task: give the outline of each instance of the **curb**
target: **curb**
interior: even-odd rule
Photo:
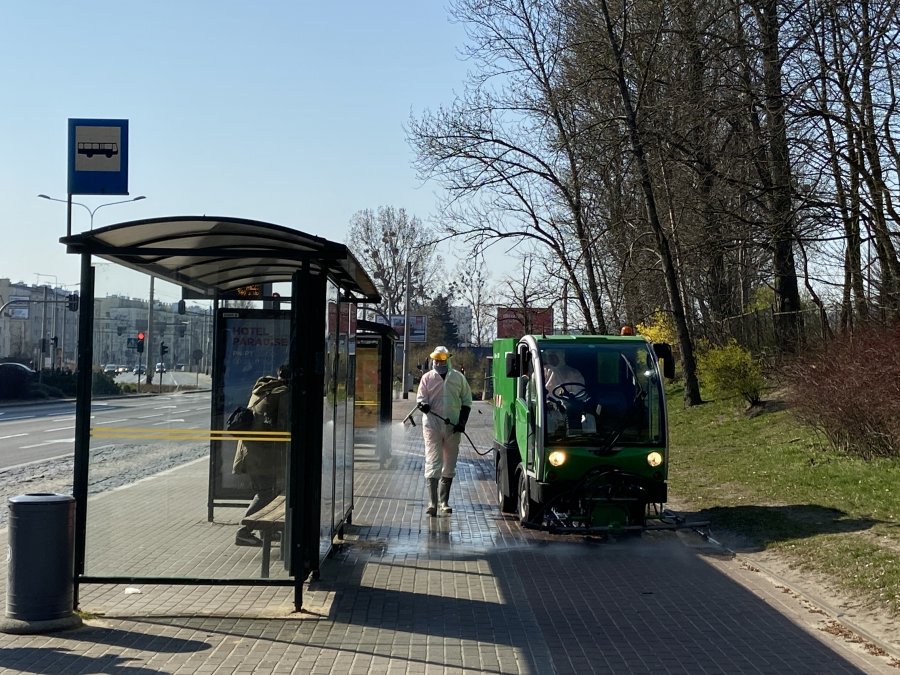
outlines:
[[[798,597],[823,611],[828,617],[844,626],[859,637],[879,648],[893,659],[900,660],[900,650],[894,645],[888,644],[881,638],[872,634],[869,631],[844,617],[842,612],[832,606],[827,602],[806,590],[799,588],[794,584],[769,568],[734,551],[716,540],[711,536],[707,536],[706,539],[731,555],[734,561],[738,562],[748,569],[757,570],[765,575],[773,582],[788,589]]]

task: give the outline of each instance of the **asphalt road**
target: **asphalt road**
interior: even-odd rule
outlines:
[[[25,493],[44,492],[67,494],[72,493],[75,415],[74,401],[0,406],[0,497],[4,502],[10,497]],[[208,454],[210,441],[118,438],[113,442],[92,438],[89,474],[89,493],[94,494],[125,485]],[[209,429],[210,395],[207,391],[140,397],[125,397],[92,402],[91,427],[100,428],[108,425],[136,428]],[[0,525],[6,522],[8,509],[0,508]]]

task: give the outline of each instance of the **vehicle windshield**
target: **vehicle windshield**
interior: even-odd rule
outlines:
[[[656,362],[651,345],[642,341],[592,344],[574,343],[542,347],[544,395],[544,409],[543,424],[546,443],[556,445],[605,447],[615,445],[655,445],[664,443],[663,399]]]

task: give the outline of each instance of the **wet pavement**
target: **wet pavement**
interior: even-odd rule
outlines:
[[[872,654],[863,643],[833,635],[824,628],[836,619],[798,600],[691,532],[657,532],[612,541],[555,535],[520,528],[514,517],[502,515],[494,504],[494,483],[490,455],[481,458],[465,440],[451,498],[454,514],[440,519],[425,516],[421,429],[395,425],[391,461],[384,468],[363,448],[356,459],[353,523],[304,594],[304,612],[292,613],[290,588],[83,585],[81,608],[90,613],[83,628],[48,635],[0,635],[0,672],[77,673],[667,673],[898,673],[891,656]],[[116,514],[123,538],[140,529],[145,544],[163,564],[173,525],[126,505],[145,502],[163,481],[155,478],[96,499],[91,508]],[[182,526],[193,547],[208,554],[191,558],[198,567],[225,560],[237,570],[258,570],[259,550],[214,548],[232,534],[236,513],[208,522],[191,514]],[[203,477],[207,466],[201,461],[166,473],[168,511],[192,496],[186,486]],[[490,448],[490,407],[478,402],[468,433],[481,452]],[[126,553],[111,546],[120,558],[91,561],[102,568],[121,570]],[[151,564],[149,553],[131,552],[128,565]],[[396,401],[397,419],[412,407],[409,401]],[[125,502],[126,494],[143,490],[149,495]]]

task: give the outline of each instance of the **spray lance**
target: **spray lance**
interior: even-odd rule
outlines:
[[[422,408],[422,404],[417,404],[403,420],[403,424],[406,426],[416,427],[416,424],[413,418],[413,414],[417,411],[421,411],[423,415],[428,414],[432,415],[443,421],[444,423],[452,426],[453,422],[448,418],[443,417],[432,411],[431,411],[430,407]],[[480,452],[466,432],[462,431],[461,433],[468,441],[476,453],[481,456],[485,456],[491,452],[490,448],[484,452]],[[481,410],[478,410],[479,414],[481,414]]]

